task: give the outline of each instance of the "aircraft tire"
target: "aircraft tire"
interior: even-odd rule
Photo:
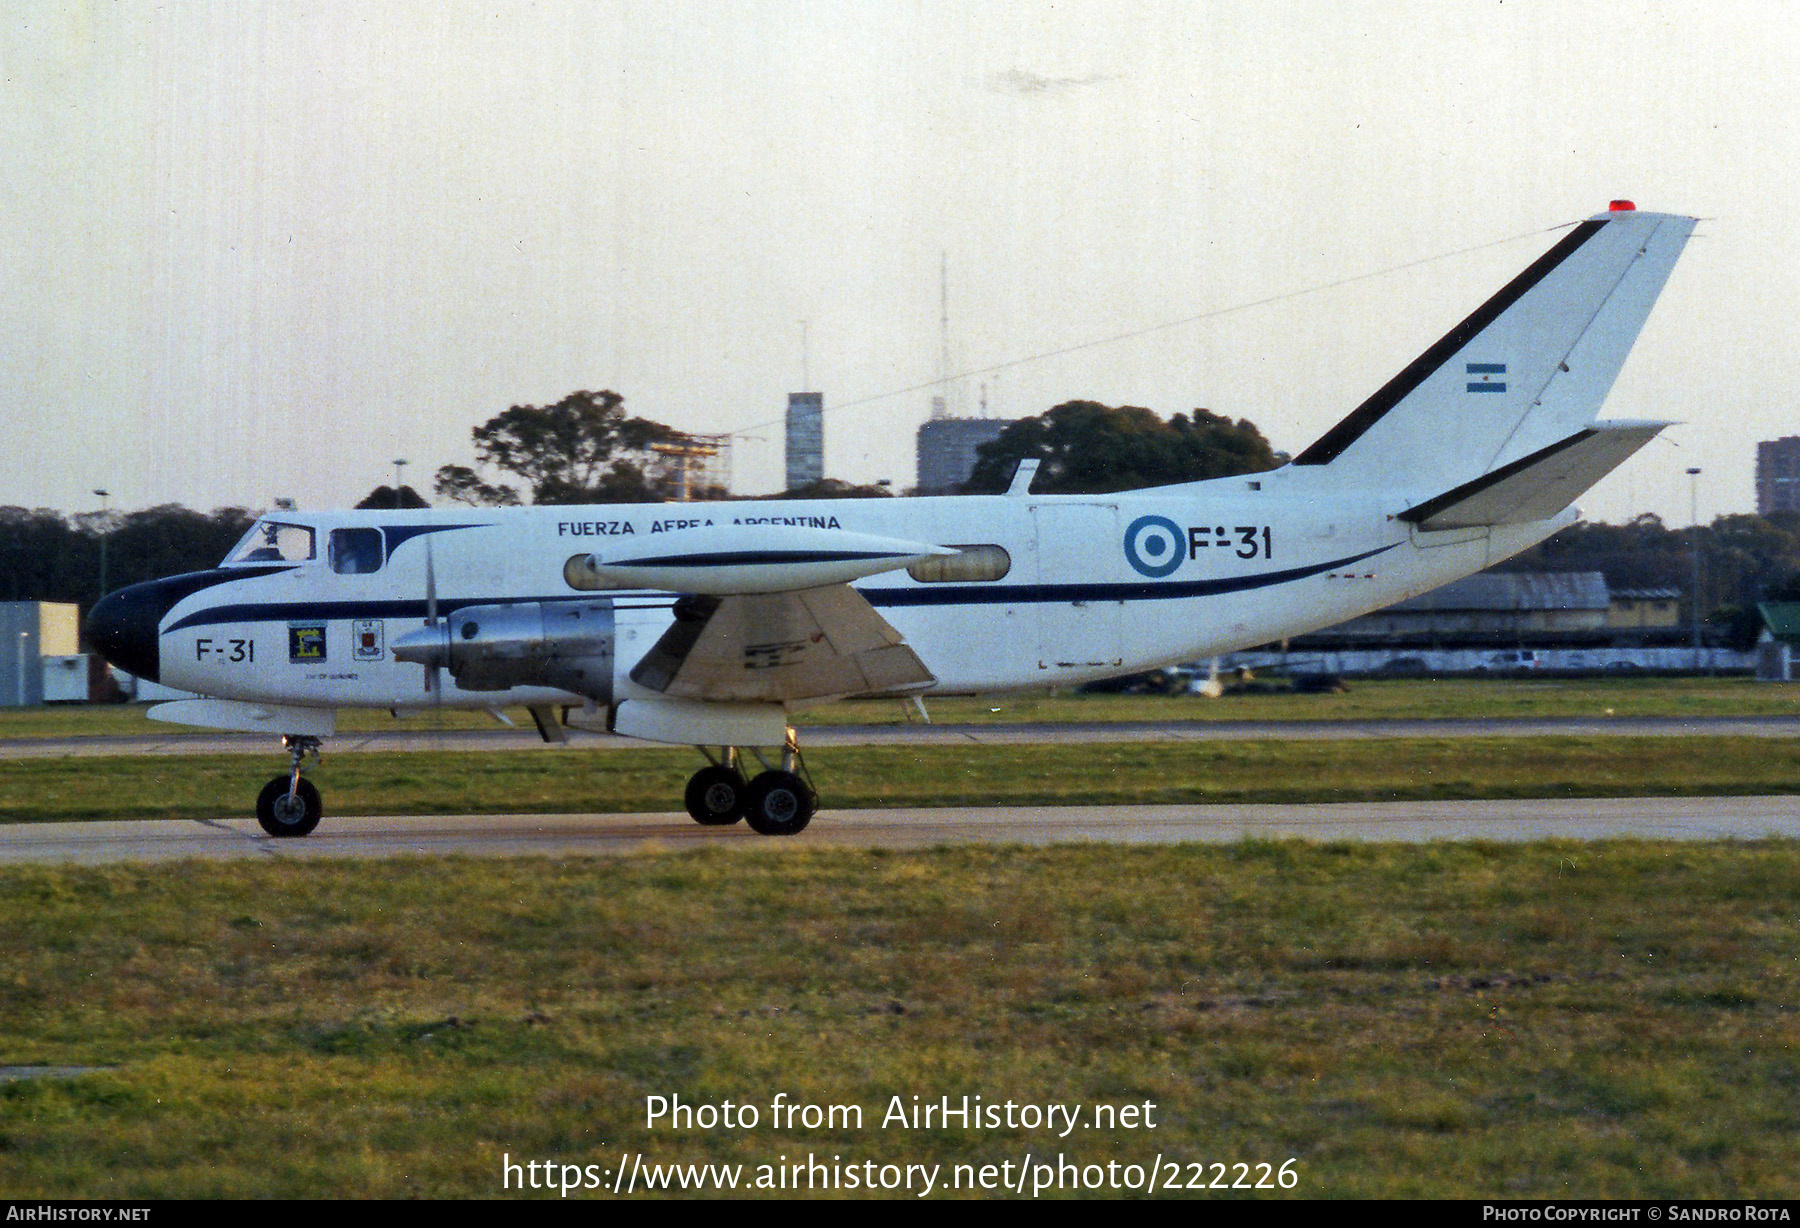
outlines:
[[[737,823],[745,816],[747,783],[741,773],[734,769],[716,765],[702,768],[691,777],[687,785],[684,798],[687,811],[696,822],[708,826],[726,826]]]
[[[800,777],[793,773],[769,769],[750,781],[746,791],[746,819],[752,829],[763,835],[793,835],[804,829],[813,815],[816,803],[815,795]]]
[[[322,816],[322,805],[319,791],[309,780],[302,778],[298,781],[293,800],[288,798],[290,779],[284,775],[270,780],[262,790],[257,800],[256,811],[259,824],[271,837],[281,838],[304,837],[316,828]]]

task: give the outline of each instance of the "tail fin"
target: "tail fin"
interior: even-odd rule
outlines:
[[[1481,307],[1292,461],[1296,466],[1329,466],[1334,476],[1359,485],[1454,487],[1551,448],[1590,427],[1696,222],[1692,217],[1637,212],[1617,201],[1612,210],[1580,224]]]

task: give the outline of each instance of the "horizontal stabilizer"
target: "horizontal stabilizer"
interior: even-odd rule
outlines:
[[[1669,423],[1614,421],[1597,423],[1525,457],[1457,487],[1399,514],[1399,518],[1428,531],[1540,521],[1555,516],[1660,432]]]

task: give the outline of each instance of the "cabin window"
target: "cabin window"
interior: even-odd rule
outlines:
[[[373,528],[344,528],[333,530],[330,535],[328,549],[329,561],[333,571],[342,574],[366,574],[378,571],[384,562],[381,532]]]
[[[278,562],[298,563],[315,558],[314,530],[307,526],[263,520],[255,524],[226,559],[227,564]]]
[[[905,569],[915,581],[930,583],[955,582],[992,582],[1003,578],[1010,572],[1011,560],[1008,551],[998,544],[956,544],[951,547],[958,551],[956,555],[930,557],[911,564]]]
[[[584,591],[598,591],[616,589],[618,585],[603,579],[596,573],[592,554],[583,553],[570,557],[565,564],[563,572],[566,583],[572,588]]]

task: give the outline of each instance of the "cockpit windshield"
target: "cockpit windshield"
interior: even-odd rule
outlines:
[[[299,563],[315,558],[314,530],[307,526],[262,519],[256,523],[226,558],[225,565],[277,562]]]

